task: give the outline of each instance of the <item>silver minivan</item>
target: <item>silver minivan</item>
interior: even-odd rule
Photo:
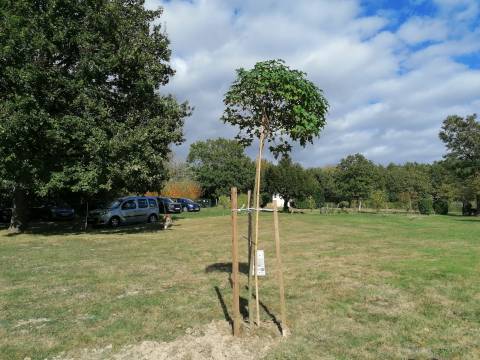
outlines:
[[[153,223],[159,221],[159,209],[157,201],[155,197],[147,196],[131,196],[127,197],[121,198],[115,200],[103,208],[90,211],[88,215],[88,223],[95,225],[109,225],[112,227],[117,227],[122,224],[127,224],[143,222]]]

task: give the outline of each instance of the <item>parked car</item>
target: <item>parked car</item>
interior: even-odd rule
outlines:
[[[182,208],[183,211],[194,212],[199,212],[201,207],[200,206],[199,204],[195,202],[190,199],[186,198],[176,198],[175,201],[181,204]]]
[[[89,224],[96,225],[109,225],[112,227],[117,227],[123,224],[137,223],[146,222],[153,223],[158,221],[160,217],[159,212],[159,206],[155,197],[147,196],[131,196],[117,199],[102,208],[96,209],[89,211],[87,220]]]
[[[60,201],[50,201],[38,206],[30,208],[30,219],[53,220],[70,220],[74,219],[75,215],[75,211],[72,207],[65,203]]]
[[[12,209],[10,208],[0,208],[0,223],[10,223],[11,218],[12,214]]]
[[[175,202],[171,199],[167,197],[157,197],[157,200],[159,204],[159,211],[161,214],[180,213],[182,212],[182,206],[179,202]]]
[[[211,207],[212,206],[212,202],[211,199],[197,199],[196,202],[203,208]]]

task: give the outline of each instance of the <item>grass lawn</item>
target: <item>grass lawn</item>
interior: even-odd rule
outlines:
[[[345,214],[330,215],[306,214],[282,214],[280,220],[288,318],[292,335],[272,348],[266,359],[480,359],[480,223],[478,219],[453,216],[412,217],[401,215]],[[199,214],[180,215],[172,229],[161,232],[150,226],[126,227],[115,231],[98,230],[87,233],[58,231],[10,236],[0,229],[0,359],[43,359],[65,351],[104,347],[111,344],[116,348],[146,340],[170,341],[184,334],[191,327],[201,327],[211,322],[226,320],[222,300],[228,309],[232,303],[228,275],[221,264],[231,262],[229,217],[218,210],[203,211]],[[261,280],[260,299],[265,305],[261,313],[263,321],[271,321],[271,314],[279,316],[278,294],[274,274],[274,254],[271,214],[264,214],[261,224],[260,248],[266,251],[267,278]],[[242,262],[246,262],[246,241],[242,238]],[[240,216],[240,230],[246,229],[245,216]],[[246,275],[242,275],[242,282],[246,285]]]

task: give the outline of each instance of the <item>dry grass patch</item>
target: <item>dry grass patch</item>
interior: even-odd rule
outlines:
[[[46,359],[84,356],[119,359],[178,353],[182,358],[223,357],[281,359],[479,359],[480,285],[478,278],[480,263],[480,221],[455,217],[418,217],[345,214],[332,216],[313,214],[282,214],[280,221],[288,319],[292,335],[281,341],[273,322],[279,314],[278,293],[275,272],[273,226],[270,213],[261,217],[260,248],[266,252],[267,277],[260,280],[261,321],[269,325],[250,336],[256,347],[241,346],[244,339],[233,339],[228,335],[231,298],[228,268],[231,258],[229,216],[208,217],[206,211],[199,217],[192,215],[178,220],[171,230],[165,231],[139,227],[83,233],[28,234],[11,237],[0,234],[0,359]],[[246,274],[242,274],[241,304],[245,312]],[[241,262],[247,263],[246,240],[241,236]],[[240,215],[240,229],[246,230],[246,218]],[[206,336],[213,340],[211,345],[201,348]],[[41,322],[28,322],[36,319],[49,319]]]

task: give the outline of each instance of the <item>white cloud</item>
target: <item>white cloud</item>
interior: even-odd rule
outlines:
[[[480,72],[456,61],[457,56],[476,54],[480,51],[480,30],[475,28],[474,18],[479,13],[477,0],[435,0],[439,10],[437,14],[417,15],[403,20],[396,31],[391,30],[390,9],[369,16],[358,0],[332,1],[216,0],[171,1],[163,3],[159,0],[147,0],[147,7],[162,5],[165,9],[161,22],[165,22],[173,51],[172,64],[177,72],[166,90],[173,93],[181,100],[188,99],[195,108],[193,116],[187,120],[185,130],[187,142],[176,150],[181,157],[187,153],[189,144],[197,140],[220,136],[233,137],[236,130],[219,122],[223,107],[222,98],[235,76],[235,68],[253,66],[256,61],[282,57],[290,66],[307,72],[309,78],[323,89],[331,105],[328,123],[321,137],[306,149],[295,147],[293,157],[307,166],[330,164],[351,153],[362,152],[373,160],[381,162],[430,161],[440,158],[444,151],[437,134],[443,119],[453,113],[464,115],[478,111],[480,100]],[[248,149],[252,155],[256,149]]]
[[[445,40],[448,36],[448,30],[446,24],[442,20],[425,17],[415,17],[410,19],[401,26],[398,32],[398,36],[408,44],[412,45],[428,41],[436,41]]]

